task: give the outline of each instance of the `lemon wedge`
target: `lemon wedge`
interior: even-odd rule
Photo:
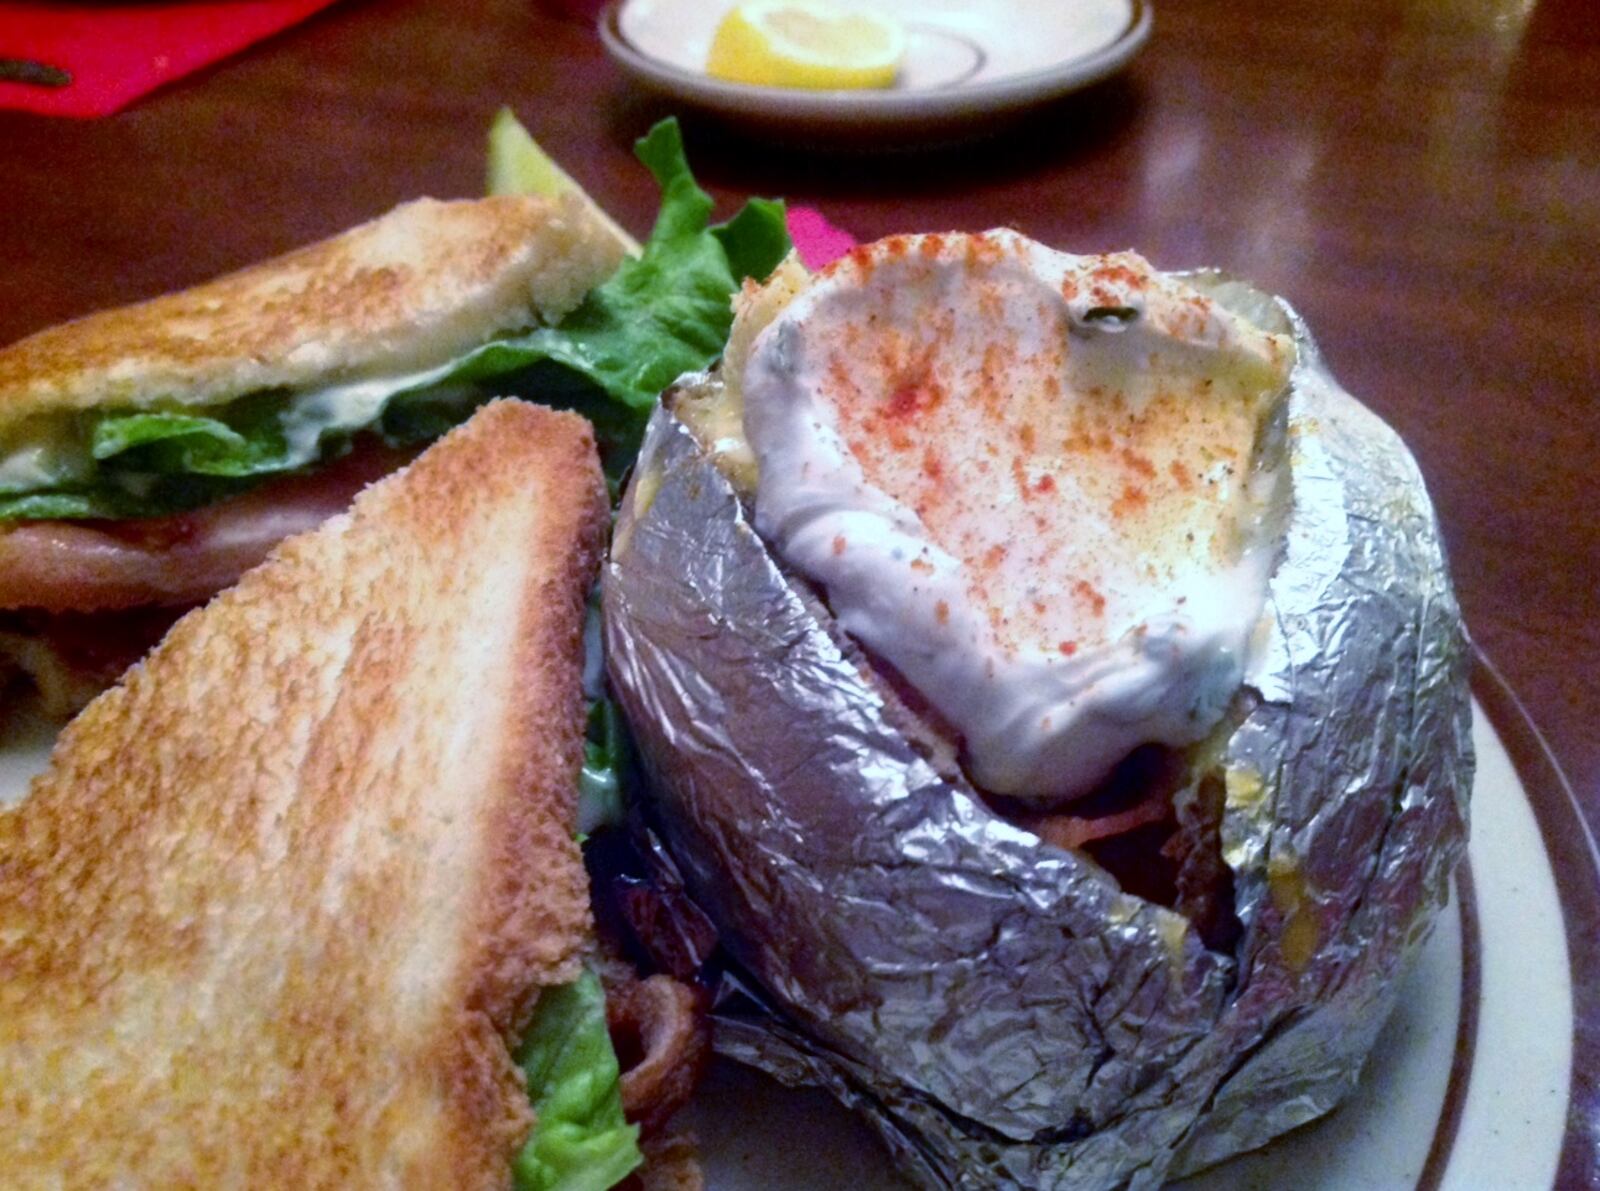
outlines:
[[[708,57],[707,72],[714,77],[747,84],[809,89],[860,89],[889,87],[893,82],[906,46],[903,27],[883,14],[849,10],[815,0],[749,0],[732,9],[718,26]]]

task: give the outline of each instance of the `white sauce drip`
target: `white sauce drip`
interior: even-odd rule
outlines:
[[[297,394],[281,417],[289,454],[296,467],[319,457],[321,436],[330,433],[356,431],[373,423],[390,398],[398,393],[433,384],[451,372],[458,363],[454,359],[436,367],[413,372],[368,377]]]

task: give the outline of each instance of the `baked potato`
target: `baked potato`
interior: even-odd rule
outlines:
[[[655,415],[621,509],[602,588],[609,675],[650,779],[650,810],[692,893],[716,922],[760,1009],[720,1020],[718,1048],[792,1081],[819,1082],[869,1118],[913,1181],[931,1187],[1150,1187],[1256,1146],[1327,1111],[1350,1090],[1438,909],[1466,837],[1472,768],[1466,642],[1434,516],[1418,468],[1396,434],[1333,381],[1303,321],[1284,301],[1213,272],[1160,275],[1132,255],[1067,258],[1005,232],[884,240],[811,277],[791,261],[762,289],[747,288],[721,369],[680,379]],[[908,361],[943,388],[939,415],[999,399],[999,420],[938,423],[947,445],[1000,432],[1014,446],[1022,391],[1092,407],[1107,375],[1123,384],[1108,451],[1143,450],[1158,527],[1131,545],[1108,513],[1057,573],[1031,554],[1010,604],[1065,602],[1089,566],[1114,607],[1132,582],[1143,605],[1095,638],[1080,597],[1063,666],[1091,660],[1071,694],[1017,705],[1075,722],[1013,765],[989,709],[1015,691],[949,692],[982,668],[948,656],[1008,618],[980,605],[968,637],[929,641],[941,615],[919,582],[894,534],[857,573],[828,568],[827,536],[847,562],[865,511],[912,535],[938,520],[923,499],[931,481],[960,489],[967,529],[927,533],[967,595],[980,545],[1023,541],[1015,514],[1045,472],[1113,505],[1120,494],[1062,437],[1029,447],[1027,475],[977,474],[973,450],[929,482],[862,465],[821,504],[809,488],[791,508],[762,483],[787,467],[791,486],[815,482],[822,456],[792,436],[815,432],[860,461],[903,392]],[[1193,413],[1220,373],[1205,353],[1243,345],[1252,355],[1230,438]],[[1166,622],[1250,556],[1260,573],[1255,601],[1228,587],[1223,631]],[[1197,512],[1183,505],[1183,467],[1211,467],[1232,442],[1225,494]],[[1076,375],[1060,356],[1082,359],[1100,344],[1115,357],[1109,372]],[[990,343],[1013,355],[1001,378],[972,352]],[[1175,394],[1184,416],[1151,420],[1149,403]],[[1046,643],[1064,622],[1043,610],[1029,630]],[[1045,527],[1086,526],[1098,515],[1086,504]],[[1147,379],[1176,356],[1181,382]],[[894,507],[860,498],[861,478]]]

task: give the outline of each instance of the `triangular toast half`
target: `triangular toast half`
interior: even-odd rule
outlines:
[[[560,319],[614,271],[624,252],[614,235],[580,200],[508,195],[469,200],[413,200],[357,228],[196,286],[50,327],[0,350],[0,430],[9,433],[31,418],[83,410],[205,407],[266,390],[300,390],[343,377],[404,373],[445,363],[500,333]]]
[[[71,723],[25,802],[0,815],[0,1182],[9,1187],[506,1186],[510,1159],[532,1124],[528,1100],[510,1053],[542,987],[574,979],[589,923],[585,876],[573,837],[575,785],[582,752],[582,623],[608,513],[590,429],[580,418],[517,402],[495,402],[318,530],[287,541],[235,587],[180,621],[149,657]]]

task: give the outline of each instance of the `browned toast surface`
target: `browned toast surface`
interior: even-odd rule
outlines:
[[[68,727],[26,802],[0,817],[0,1181],[7,1186],[495,1186],[508,1182],[508,1162],[532,1121],[509,1051],[542,986],[573,979],[588,921],[586,883],[572,833],[582,725],[581,624],[606,519],[604,488],[588,426],[573,416],[506,401],[493,404],[316,532],[290,539],[235,587],[178,623],[154,653]]]
[[[477,200],[416,200],[340,235],[192,288],[62,324],[0,349],[0,435],[34,416],[94,407],[122,408],[209,405],[259,390],[301,387],[324,379],[408,370],[440,364],[498,333],[560,316],[614,270],[624,251],[605,225],[579,201],[526,196],[496,196]]]

